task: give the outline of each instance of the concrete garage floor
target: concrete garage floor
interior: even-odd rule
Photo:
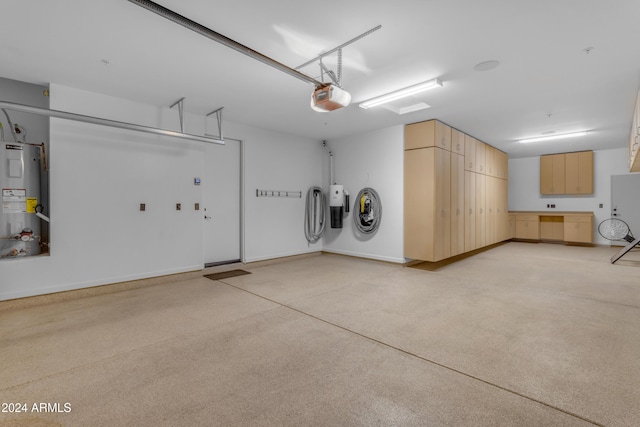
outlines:
[[[432,271],[329,254],[238,267],[253,274],[213,281],[203,277],[201,272],[146,286],[103,287],[99,290],[0,303],[0,403],[27,403],[27,413],[0,413],[0,425],[129,426],[243,426],[252,425],[275,426],[579,426],[583,425],[640,426],[640,252],[633,252],[612,266],[608,258],[619,249],[511,242]],[[45,402],[56,412],[32,412],[33,405]]]

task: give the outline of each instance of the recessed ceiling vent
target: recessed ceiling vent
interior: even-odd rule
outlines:
[[[496,60],[488,60],[490,61],[485,61],[478,64],[474,66],[474,70],[477,71],[488,71],[492,70],[496,68],[500,65],[500,62]]]

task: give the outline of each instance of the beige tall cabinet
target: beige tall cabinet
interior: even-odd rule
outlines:
[[[425,121],[405,126],[404,235],[405,257],[417,260],[438,261],[483,247],[509,238],[509,228],[507,204],[507,191],[508,159],[506,154],[462,132],[436,120]]]
[[[435,147],[425,147],[405,151],[405,186],[404,190],[405,208],[405,228],[404,232],[405,256],[415,259],[441,260],[451,256],[451,174],[450,159],[451,153],[443,149]],[[423,238],[428,235],[428,239]]]

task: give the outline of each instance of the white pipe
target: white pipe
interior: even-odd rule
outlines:
[[[221,139],[184,133],[168,130],[106,119],[74,113],[31,106],[4,101],[0,101],[0,109],[16,111],[37,114],[51,117],[77,121],[94,124],[160,135],[173,137],[201,142],[213,143],[224,145],[224,141]]]
[[[333,159],[333,155],[332,151],[329,152],[330,164],[330,185],[331,185],[335,184],[334,177],[334,170]]]

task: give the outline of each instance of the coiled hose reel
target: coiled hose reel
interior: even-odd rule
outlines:
[[[379,227],[382,215],[382,206],[380,198],[377,192],[371,188],[362,188],[355,199],[353,213],[354,225],[359,232],[363,234],[368,235],[375,233]]]

